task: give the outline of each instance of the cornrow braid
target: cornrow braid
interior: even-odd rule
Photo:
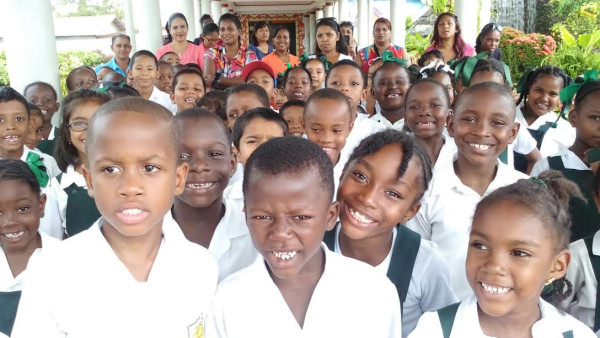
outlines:
[[[356,160],[377,152],[387,145],[396,144],[402,147],[403,156],[400,161],[397,177],[401,177],[406,173],[411,159],[416,156],[421,168],[421,174],[419,177],[419,182],[421,189],[414,202],[420,201],[423,195],[428,188],[429,183],[432,177],[432,168],[431,161],[425,150],[416,140],[413,135],[392,129],[388,129],[374,134],[362,140],[358,146],[354,150],[347,162],[343,172],[345,172],[349,164]]]
[[[590,94],[599,90],[600,90],[600,80],[594,80],[596,81],[587,82],[579,89],[575,98],[575,102],[574,103],[576,108],[578,108],[582,103],[586,97]]]

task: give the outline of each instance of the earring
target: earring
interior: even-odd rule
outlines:
[[[547,286],[551,284],[552,284],[555,279],[554,277],[550,277],[546,282],[544,285]]]
[[[550,277],[546,282],[544,285],[542,290],[542,294],[547,295],[553,292],[554,291],[554,287],[553,283],[555,279],[552,277]]]

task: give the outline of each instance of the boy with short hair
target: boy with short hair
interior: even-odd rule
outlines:
[[[287,102],[280,108],[279,113],[285,120],[287,122],[291,137],[292,136],[303,137],[304,133],[303,116],[306,102],[302,100],[292,100]]]
[[[247,110],[260,107],[269,108],[269,99],[268,95],[264,89],[256,84],[248,83],[244,84],[240,84],[233,87],[228,93],[226,101],[227,126],[232,129],[237,119],[244,114]]]
[[[42,140],[37,147],[45,154],[52,155],[54,149],[55,135],[57,135],[58,130],[52,124],[52,120],[55,113],[59,110],[60,106],[56,90],[48,83],[38,81],[30,84],[25,87],[23,94],[27,100],[29,102],[39,107],[42,113],[44,124],[42,131]]]
[[[29,284],[25,285],[13,332],[13,337],[63,337],[67,336],[122,337],[187,337],[203,332],[217,280],[217,267],[215,261],[205,249],[186,240],[169,213],[175,195],[180,194],[184,189],[188,166],[178,160],[181,144],[179,130],[172,114],[156,103],[140,98],[120,98],[103,105],[94,115],[89,124],[86,147],[89,165],[83,168],[89,193],[95,200],[102,217],[89,229],[71,238],[46,257],[40,269],[33,269]]]
[[[334,188],[331,161],[318,146],[301,138],[288,137],[272,139],[261,146],[249,157],[245,173],[244,188],[246,219],[254,245],[261,254],[254,264],[227,278],[220,284],[213,303],[213,319],[206,332],[209,337],[381,337],[399,337],[401,333],[401,318],[399,302],[394,286],[386,278],[364,263],[330,252],[322,242],[325,231],[332,229],[338,216],[339,204],[332,201]]]

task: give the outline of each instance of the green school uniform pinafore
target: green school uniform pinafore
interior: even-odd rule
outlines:
[[[54,128],[54,139],[50,140],[41,140],[37,146],[37,150],[38,149],[42,152],[48,155],[53,156],[54,150],[59,132],[58,128]]]
[[[0,332],[10,337],[13,327],[19,302],[21,297],[21,291],[14,291],[10,292],[0,292]]]
[[[556,170],[561,171],[565,177],[578,185],[587,202],[581,200],[576,198],[571,199],[569,207],[572,222],[571,231],[571,236],[570,243],[579,239],[594,235],[599,228],[600,218],[592,196],[594,189],[595,178],[593,172],[589,170],[566,169],[560,156],[548,157],[549,168]]]
[[[453,326],[457,311],[459,307],[460,303],[456,303],[441,309],[437,311],[440,322],[442,329],[444,338],[449,338],[451,334]],[[572,330],[570,330],[562,333],[563,338],[574,338]]]
[[[66,209],[66,232],[70,237],[90,228],[101,216],[96,206],[94,199],[89,196],[86,188],[77,186],[74,182],[71,185],[62,190],[64,190],[68,197]],[[60,181],[62,174],[56,177]]]
[[[584,238],[584,243],[585,243],[596,280],[598,280],[598,276],[600,276],[600,256],[593,255],[593,241],[594,235]],[[600,287],[597,287],[596,294],[596,302],[594,322],[594,328],[593,326],[594,333],[600,329],[600,307],[597,305],[600,304]]]
[[[396,225],[397,233],[393,248],[390,264],[387,272],[387,276],[395,286],[401,302],[401,311],[406,298],[415,262],[420,246],[421,238],[419,234],[409,229],[403,225]],[[330,250],[335,250],[335,237],[336,229],[326,232],[323,240]]]
[[[545,136],[549,129],[556,126],[556,124],[551,122],[547,122],[536,130],[534,130],[527,128],[527,130],[535,140],[537,149],[540,150]],[[513,151],[514,155],[514,168],[519,171],[525,173],[527,169],[528,163],[525,155],[518,153]]]

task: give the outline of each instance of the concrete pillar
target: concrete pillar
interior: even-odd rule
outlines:
[[[219,18],[221,15],[221,0],[212,0],[211,7],[211,13],[214,21],[217,22],[218,22]]]
[[[475,45],[476,36],[478,35],[477,28],[478,6],[473,5],[472,1],[466,0],[456,0],[454,12],[458,19],[459,20],[462,32],[461,34],[464,40],[471,45]]]
[[[374,18],[374,0],[368,0],[368,26],[367,31],[369,32],[367,36],[368,37],[367,44],[369,45],[373,43],[373,36],[372,32],[374,24],[375,19]],[[394,23],[392,20],[392,24]]]
[[[369,45],[368,40],[369,42],[369,37],[372,27],[369,27],[368,20],[369,22],[368,15],[368,0],[357,0],[357,5],[358,21],[357,25],[358,33],[358,40],[359,48]]]
[[[491,0],[481,0],[481,5],[480,9],[479,18],[480,26],[478,27],[477,28],[478,33],[484,25],[488,24],[491,20]]]
[[[2,13],[4,17],[0,23],[3,27],[3,35],[6,53],[7,65],[11,87],[22,93],[26,85],[35,81],[42,81],[50,83],[58,93],[60,102],[61,98],[60,91],[58,60],[51,4],[51,0],[3,0]]]
[[[312,54],[313,51],[310,50],[310,38],[311,34],[309,21],[310,19],[310,15],[308,14],[304,14],[303,16],[304,32],[304,38],[302,42],[303,46],[304,46],[304,50],[308,55]],[[297,54],[301,55],[301,52]]]
[[[324,16],[327,17],[332,17],[334,16],[333,11],[333,3],[331,2],[326,2],[325,5],[324,12]]]
[[[197,21],[194,12],[194,4],[195,0],[178,0],[176,4],[177,11],[181,12],[186,18],[188,23],[188,31],[187,40],[193,41],[196,37],[196,27],[195,22]]]
[[[132,4],[132,0],[125,0],[125,20],[126,32],[129,37],[133,52],[137,51],[136,40],[136,34],[135,29],[133,9]]]
[[[222,15],[226,13],[229,13],[228,3],[224,2],[226,1],[221,1],[221,14],[219,15]],[[218,19],[217,20],[218,22]]]
[[[392,33],[392,43],[399,46],[405,46],[406,24],[405,26],[406,19],[407,5],[406,0],[390,0],[390,22],[394,23]]]
[[[193,24],[190,21],[190,25],[194,25],[196,34],[195,38],[199,36],[202,32],[202,28],[199,20],[202,14],[201,0],[193,0],[194,8],[194,16],[195,20]]]
[[[323,18],[324,17],[323,8],[319,8],[321,7],[317,8],[316,7],[315,15],[315,19],[318,20]]]
[[[339,0],[335,0],[333,3],[332,14],[332,16],[336,17],[338,23],[342,21],[340,16],[339,5]]]
[[[315,17],[316,17],[314,12],[311,12],[309,16],[310,37],[310,49],[309,54],[313,54],[315,52],[316,48],[316,21]]]
[[[211,6],[212,1],[210,0],[201,0],[202,14],[207,14],[211,15],[215,20],[214,16],[212,16],[212,4]],[[218,20],[218,18],[215,19]]]
[[[162,44],[162,36],[159,0],[132,0],[133,13],[143,13],[143,15],[137,15],[138,20],[135,20],[136,42],[138,50],[146,49],[154,53]]]
[[[339,22],[343,21],[350,20],[349,15],[349,7],[348,0],[339,0],[338,3],[338,9],[339,13],[338,16]]]

